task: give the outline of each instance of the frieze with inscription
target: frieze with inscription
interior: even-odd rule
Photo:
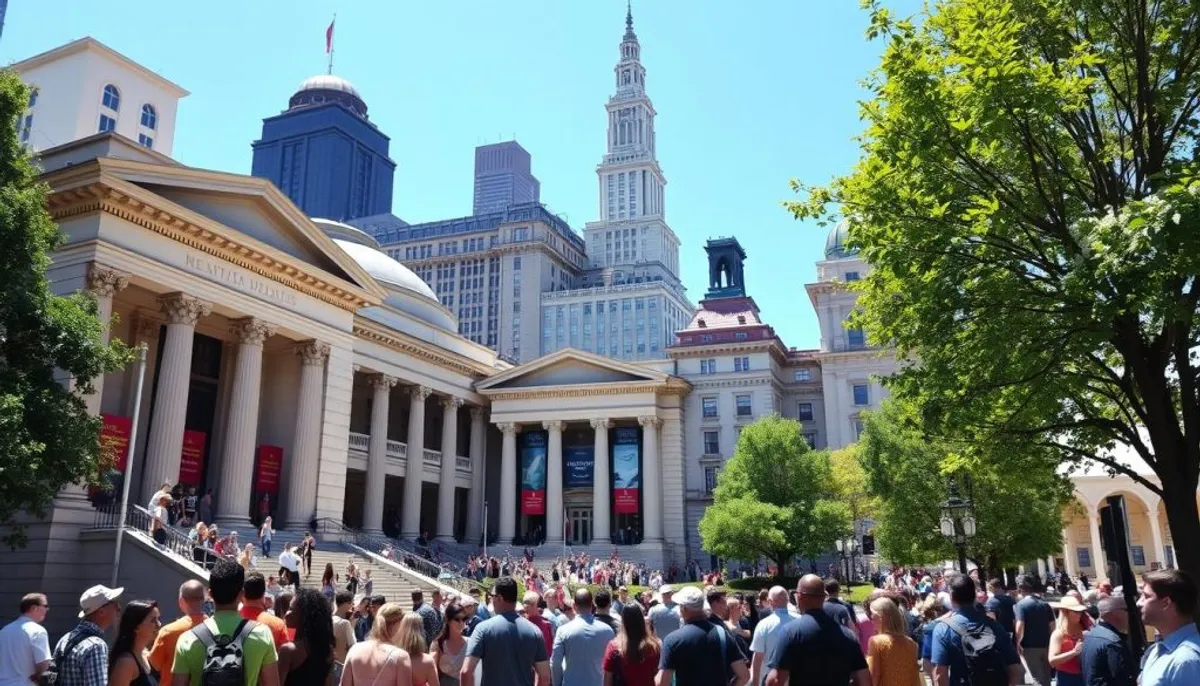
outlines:
[[[221,283],[237,290],[254,295],[260,298],[294,308],[298,303],[296,294],[286,287],[234,266],[190,252],[186,257],[186,268],[194,273],[205,276],[216,282]]]

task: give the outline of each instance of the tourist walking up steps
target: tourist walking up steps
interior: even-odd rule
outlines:
[[[369,636],[352,647],[347,655],[340,686],[412,686],[412,660],[408,653],[394,644],[393,639],[397,634],[404,612],[399,603],[385,603],[376,610],[375,620],[371,626]]]
[[[160,686],[172,686],[172,666],[178,641],[181,635],[189,631],[205,619],[204,606],[206,598],[206,591],[203,584],[196,580],[188,580],[180,586],[178,597],[178,608],[182,614],[180,618],[162,627],[159,631],[150,652],[148,660],[150,666],[159,676]]]
[[[49,609],[47,597],[40,593],[29,593],[22,598],[19,608],[20,616],[0,630],[0,686],[27,686],[31,682],[36,682],[52,663],[47,630],[43,626]]]
[[[150,600],[135,600],[128,603],[124,609],[120,618],[118,631],[111,650],[108,678],[108,686],[157,686],[158,682],[151,674],[151,669],[146,656],[149,648],[156,637],[160,628],[158,603]]]
[[[58,672],[57,686],[103,686],[107,683],[108,663],[108,647],[103,635],[116,624],[120,611],[118,600],[123,592],[123,588],[112,589],[98,584],[86,590],[80,597],[80,621],[76,628],[61,638],[56,646],[53,659]]]
[[[1193,686],[1200,683],[1200,636],[1196,627],[1197,587],[1192,577],[1182,571],[1169,569],[1149,572],[1144,575],[1139,602],[1144,623],[1157,629],[1160,639],[1147,650],[1142,663],[1141,686]]]

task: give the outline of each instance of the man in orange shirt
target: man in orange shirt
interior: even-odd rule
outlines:
[[[189,580],[181,585],[178,598],[178,605],[183,616],[161,628],[149,654],[148,661],[152,669],[159,673],[159,686],[171,686],[173,661],[177,642],[180,636],[205,620],[203,609],[206,597],[206,590],[204,584],[197,580]]]
[[[286,625],[284,620],[268,612],[264,604],[264,597],[266,593],[266,582],[264,576],[257,572],[251,572],[245,575],[242,604],[239,611],[243,618],[259,622],[270,629],[277,650],[289,641]]]

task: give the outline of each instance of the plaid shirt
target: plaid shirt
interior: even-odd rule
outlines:
[[[76,628],[61,638],[53,652],[56,657],[66,650],[67,645],[78,635],[87,636],[79,642],[71,653],[57,662],[60,666],[58,686],[103,686],[107,685],[108,667],[108,647],[100,628],[92,622],[83,619]]]

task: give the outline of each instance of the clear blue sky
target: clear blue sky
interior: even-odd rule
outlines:
[[[249,174],[252,142],[260,135],[262,118],[282,111],[298,83],[325,69],[324,31],[336,10],[335,73],[353,82],[367,101],[372,121],[391,138],[391,156],[397,163],[393,211],[412,223],[470,214],[474,145],[515,137],[530,151],[544,201],[577,229],[598,217],[595,169],[605,147],[605,101],[614,89],[613,71],[624,26],[625,0],[453,0],[446,2],[315,0],[168,1],[148,5],[128,0],[10,0],[0,51],[0,60],[7,64],[88,34],[190,90],[178,116],[174,156],[187,165]],[[682,242],[682,277],[694,303],[704,296],[707,275],[703,244],[708,237],[736,235],[748,252],[746,286],[787,345],[816,348],[820,332],[803,286],[814,279],[826,232],[814,225],[795,221],[779,204],[790,197],[789,178],[820,182],[849,169],[857,158],[859,82],[877,62],[880,44],[865,41],[866,16],[854,0],[635,0],[633,8],[649,92],[656,108],[659,158],[667,179],[666,218]],[[916,0],[893,0],[894,9],[912,11]]]

